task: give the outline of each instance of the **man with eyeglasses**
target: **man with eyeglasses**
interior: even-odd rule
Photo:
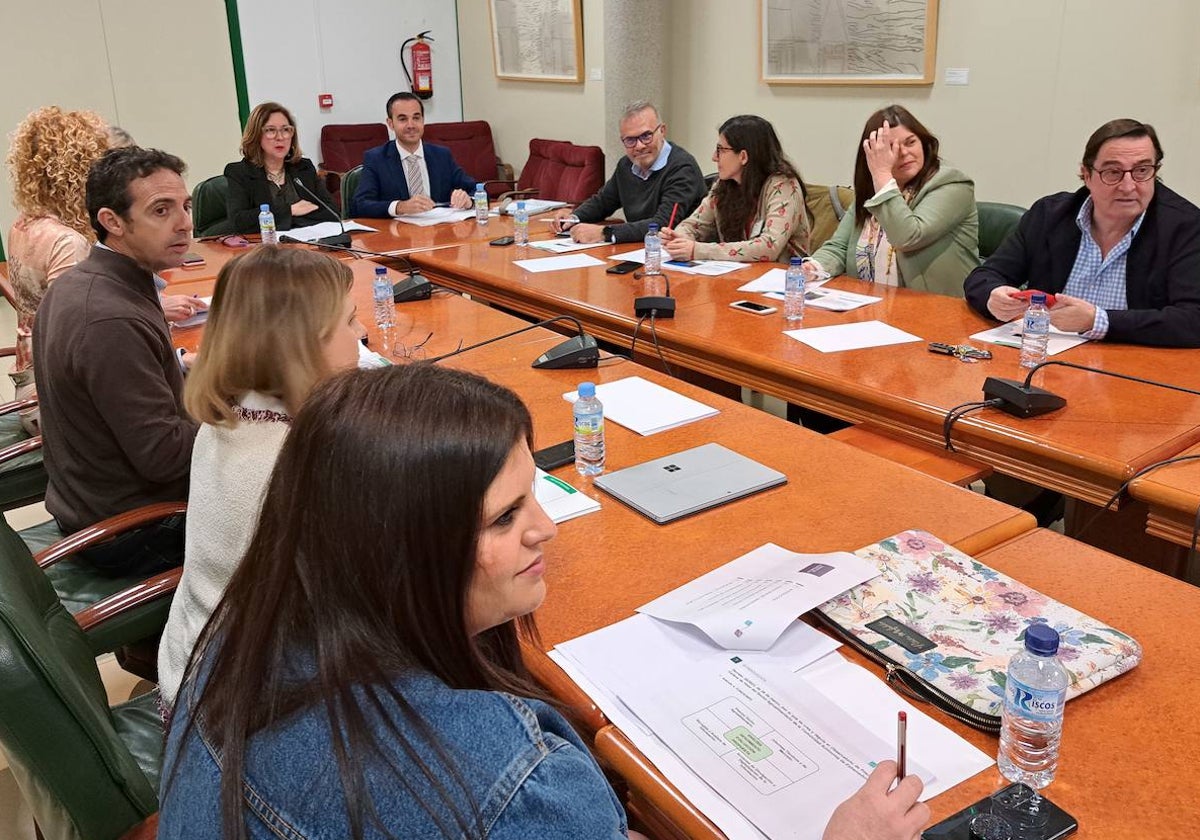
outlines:
[[[383,218],[419,214],[440,205],[466,210],[472,206],[472,195],[476,182],[454,160],[450,150],[442,146],[423,143],[424,109],[422,100],[410,92],[399,92],[390,97],[386,105],[388,125],[395,135],[395,141],[366,151],[358,185],[352,200],[352,215],[369,218]]]
[[[1200,209],[1156,180],[1164,155],[1153,126],[1130,119],[1117,119],[1100,126],[1087,141],[1079,174],[1085,186],[1074,193],[1060,193],[1037,200],[997,251],[967,277],[963,285],[968,303],[979,312],[1007,322],[1022,316],[1030,302],[1018,295],[1020,286],[1057,295],[1050,313],[1053,327],[1094,339],[1173,347],[1200,347]]]
[[[572,211],[558,211],[553,224],[556,231],[569,230],[574,241],[582,243],[613,242],[642,242],[650,223],[655,222],[662,228],[668,225],[674,212],[676,222],[689,216],[704,197],[706,189],[702,173],[694,157],[680,146],[669,143],[666,138],[667,129],[653,104],[642,99],[627,106],[620,122],[620,136],[626,152],[613,174],[600,191]],[[619,210],[623,211],[626,222],[610,225],[600,224]]]

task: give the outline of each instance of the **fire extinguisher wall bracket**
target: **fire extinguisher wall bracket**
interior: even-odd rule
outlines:
[[[401,63],[412,92],[421,99],[429,99],[433,93],[433,81],[431,48],[428,42],[434,41],[427,30],[407,39],[401,46]],[[404,51],[412,43],[410,52],[411,64],[411,72],[405,60]]]

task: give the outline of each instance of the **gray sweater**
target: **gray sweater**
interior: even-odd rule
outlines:
[[[106,518],[150,503],[186,500],[192,446],[197,427],[184,411],[181,394],[184,381],[152,275],[127,256],[96,246],[88,258],[60,276],[50,287],[38,309],[34,333],[34,354],[43,435],[44,457],[49,479],[45,506],[64,528],[72,532]]]
[[[617,243],[642,241],[652,221],[664,228],[670,219],[674,205],[679,204],[675,217],[676,222],[686,219],[696,208],[707,191],[701,171],[694,157],[680,146],[673,144],[665,166],[644,181],[632,172],[632,163],[627,156],[621,158],[614,173],[599,191],[576,208],[575,215],[583,223],[598,223],[608,218],[620,208],[627,222],[613,225],[613,233]]]

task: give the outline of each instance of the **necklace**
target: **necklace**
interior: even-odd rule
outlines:
[[[279,186],[282,186],[285,180],[285,171],[281,169],[277,172],[273,172],[267,169],[267,175],[269,180]]]

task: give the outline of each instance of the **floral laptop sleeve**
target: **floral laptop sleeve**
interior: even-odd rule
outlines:
[[[984,731],[998,731],[1009,658],[1023,647],[1026,626],[1044,621],[1058,630],[1061,640],[1058,656],[1072,676],[1068,700],[1136,666],[1141,661],[1141,646],[1127,635],[1042,594],[969,557],[926,532],[911,529],[855,553],[877,565],[881,575],[820,606],[814,615],[845,641],[888,669],[887,680],[900,692],[936,704],[955,717]]]

